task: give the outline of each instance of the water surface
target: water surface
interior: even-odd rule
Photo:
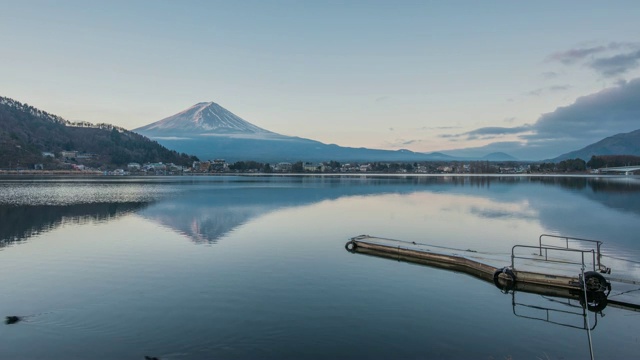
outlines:
[[[452,359],[582,359],[590,356],[583,316],[552,312],[561,325],[533,319],[540,314],[539,308],[577,310],[570,304],[528,293],[504,294],[492,285],[465,274],[351,253],[343,248],[348,238],[364,234],[506,254],[514,244],[536,244],[538,235],[545,233],[604,240],[607,266],[639,277],[640,181],[634,177],[250,177],[220,177],[48,179],[5,178],[0,180],[0,274],[3,289],[0,299],[1,315],[22,315],[25,321],[0,327],[0,357],[27,359],[143,359],[145,355],[168,359],[324,359],[328,358],[407,359],[435,358]],[[596,358],[634,358],[640,348],[640,313],[608,306],[602,313],[589,315]]]

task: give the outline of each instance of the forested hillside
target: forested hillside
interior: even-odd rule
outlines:
[[[143,136],[108,124],[101,124],[96,127],[75,127],[69,122],[60,117],[8,98],[0,97],[0,167],[5,169],[32,168],[36,164],[43,164],[45,168],[52,169],[68,167],[79,159],[65,159],[60,157],[60,151],[76,151],[84,157],[83,164],[90,167],[106,169],[123,166],[130,162],[144,163],[149,162],[174,163],[178,165],[190,165],[196,158],[170,150]],[[43,156],[43,152],[53,153],[55,158]]]

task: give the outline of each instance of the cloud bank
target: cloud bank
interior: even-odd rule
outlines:
[[[440,136],[455,141],[463,138],[468,140],[497,138],[507,135],[516,135],[520,142],[496,142],[483,147],[446,151],[447,154],[459,156],[469,156],[470,153],[503,151],[524,160],[539,160],[556,157],[564,153],[578,149],[612,135],[640,129],[640,77],[627,82],[619,82],[617,86],[589,95],[578,98],[573,104],[558,108],[552,112],[544,114],[533,124],[514,127],[486,127],[459,134],[448,134]],[[584,56],[584,53],[579,53],[573,57]]]
[[[550,62],[559,62],[565,65],[574,65],[579,64],[590,68],[604,77],[613,77],[621,75],[629,71],[640,67],[640,43],[635,43],[627,42],[623,43],[619,42],[613,42],[606,45],[578,48],[552,54],[548,59]]]

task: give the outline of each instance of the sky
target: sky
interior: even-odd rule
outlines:
[[[0,1],[0,94],[74,121],[109,123],[132,130],[179,112],[199,102],[214,101],[244,119],[270,131],[344,146],[427,152],[441,151],[454,155],[503,151],[524,160],[551,158],[615,134],[640,129],[640,2],[636,1],[382,1],[213,1],[114,0],[106,1]]]

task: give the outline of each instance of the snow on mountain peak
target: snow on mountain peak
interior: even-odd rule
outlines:
[[[273,133],[252,124],[246,121],[214,102],[200,102],[176,114],[153,123],[134,130],[151,136],[156,135],[182,133],[188,133],[196,135],[207,134],[273,134]]]

